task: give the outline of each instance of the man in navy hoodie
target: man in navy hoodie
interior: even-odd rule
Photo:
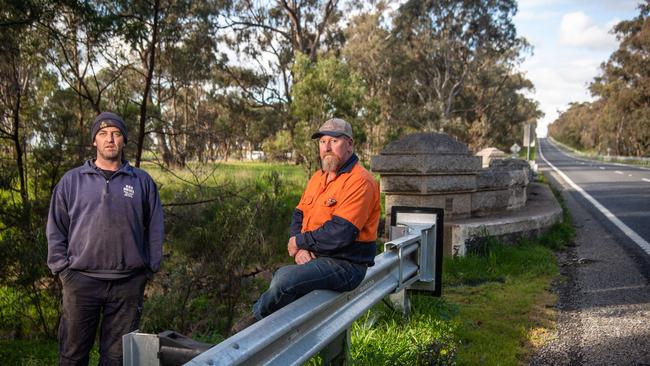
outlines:
[[[94,119],[91,130],[92,142],[96,149],[96,158],[85,162],[82,166],[69,171],[63,176],[53,192],[47,224],[48,254],[48,266],[61,281],[63,289],[62,314],[58,332],[60,365],[86,365],[99,327],[99,340],[100,365],[122,365],[122,336],[137,329],[142,311],[143,297],[146,281],[159,269],[162,256],[163,230],[163,213],[157,188],[151,177],[143,170],[130,166],[122,154],[127,140],[126,127],[121,117],[111,112],[103,112]]]

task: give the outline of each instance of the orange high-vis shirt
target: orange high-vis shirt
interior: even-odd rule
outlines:
[[[355,157],[352,167],[343,167],[334,180],[326,184],[326,174],[320,170],[312,176],[297,207],[303,213],[301,233],[306,234],[311,232],[328,230],[335,226],[331,224],[334,216],[352,224],[356,235],[350,243],[342,243],[339,248],[332,249],[328,246],[329,252],[323,253],[329,256],[347,259],[360,263],[366,263],[372,265],[374,261],[375,249],[380,212],[380,200],[379,185],[372,175],[357,162]],[[313,240],[317,248],[319,235],[314,235]],[[335,227],[330,235],[335,235],[339,232]],[[298,243],[305,242],[303,238],[297,238]],[[331,225],[325,225],[329,220]]]

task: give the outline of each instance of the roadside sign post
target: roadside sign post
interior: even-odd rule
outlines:
[[[531,133],[532,131],[530,122],[524,126],[523,146],[528,148],[527,149],[527,160],[530,160],[530,154],[531,140],[533,140]]]

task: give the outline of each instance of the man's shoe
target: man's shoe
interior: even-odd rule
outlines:
[[[230,334],[233,335],[240,332],[241,331],[257,322],[257,320],[253,314],[248,314],[242,318],[236,323],[232,326],[230,330]]]

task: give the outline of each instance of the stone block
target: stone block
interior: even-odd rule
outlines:
[[[422,183],[422,193],[451,192],[469,192],[476,191],[476,174],[470,174],[468,175],[445,175],[425,176]]]
[[[409,155],[401,154],[403,155],[379,155],[371,157],[371,171],[384,175],[417,174],[462,173],[471,173],[478,172],[481,168],[480,158],[474,156],[452,155],[417,155],[413,154]]]
[[[472,193],[471,200],[472,203],[471,208],[472,214],[478,216],[484,216],[491,213],[508,209],[510,197],[510,191],[506,189],[500,189],[502,190],[481,191]]]
[[[489,190],[507,188],[510,182],[510,175],[506,172],[499,172],[492,170],[488,169],[481,172],[477,175],[477,189],[482,190]]]
[[[393,192],[398,193],[421,193],[421,182],[418,176],[386,176],[382,175],[380,178],[380,187],[382,192],[391,193]]]
[[[420,175],[382,175],[380,179],[380,185],[382,192],[389,193],[410,193],[431,194],[453,192],[471,192],[476,190],[476,175],[472,174],[466,175],[428,175],[424,176]]]
[[[477,175],[477,189],[482,190],[502,189],[514,186],[526,186],[529,182],[527,173],[523,170],[510,170],[494,169],[490,168],[482,171]]]
[[[509,187],[516,186],[527,186],[529,182],[528,175],[528,171],[524,170],[514,170],[509,172],[510,176],[510,182]]]
[[[521,159],[505,159],[501,160],[495,161],[490,164],[490,168],[495,170],[514,171],[522,171],[526,175],[527,179],[527,184],[533,180],[533,172],[530,164],[528,161]]]
[[[508,189],[508,204],[507,209],[512,210],[510,209],[515,209],[523,207],[526,205],[527,197],[527,190],[525,186],[515,186]]]
[[[520,159],[515,159],[509,158],[511,159],[496,160],[490,164],[490,168],[499,168],[508,170],[531,169],[529,164],[526,160]]]

